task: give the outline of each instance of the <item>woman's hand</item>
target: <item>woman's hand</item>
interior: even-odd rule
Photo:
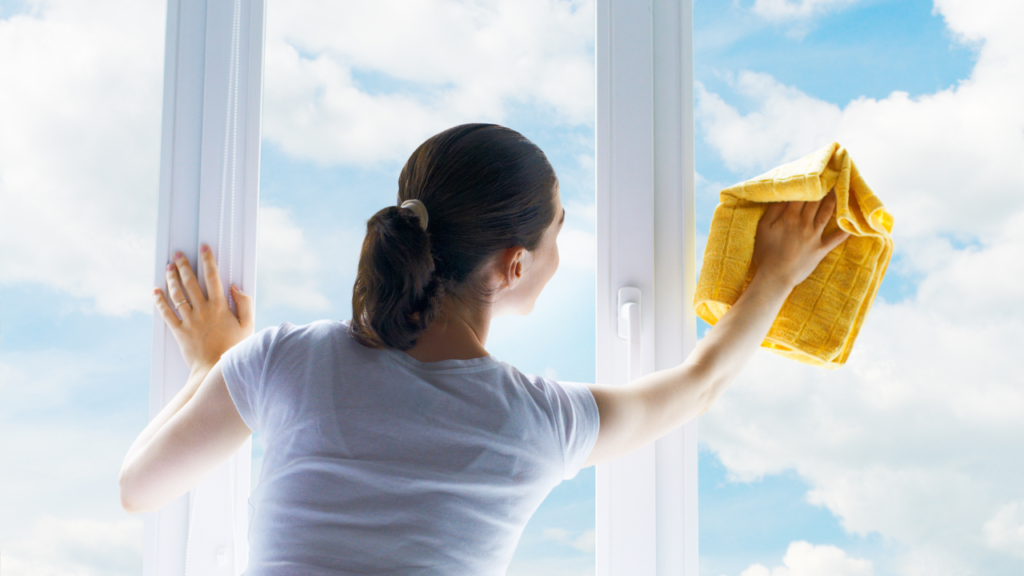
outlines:
[[[645,375],[626,386],[595,384],[589,386],[597,404],[601,422],[599,436],[584,466],[605,462],[625,455],[656,440],[706,411],[746,365],[760,346],[792,289],[806,278],[826,255],[850,235],[841,229],[822,239],[822,234],[836,207],[835,195],[831,193],[820,201],[777,203],[770,206],[759,223],[755,240],[754,261],[758,268],[755,276],[731,308],[699,342],[682,365]]]
[[[194,371],[201,368],[209,369],[219,360],[222,354],[254,332],[254,312],[252,299],[235,286],[231,285],[231,291],[238,313],[237,317],[230,309],[224,293],[216,263],[208,246],[204,245],[199,249],[209,298],[203,295],[198,281],[186,257],[179,251],[174,256],[174,263],[168,264],[166,273],[169,301],[160,288],[154,289],[154,296],[158,310],[177,341],[182,354],[190,369]],[[174,311],[176,306],[181,317],[180,321]]]
[[[791,289],[808,277],[827,254],[851,235],[839,228],[824,239],[822,234],[835,209],[836,199],[834,192],[830,192],[823,199],[815,202],[784,202],[772,203],[759,222],[756,234],[753,261],[759,273],[787,284]]]

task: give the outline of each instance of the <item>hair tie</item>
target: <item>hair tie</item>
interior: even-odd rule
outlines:
[[[421,228],[425,231],[427,228],[429,219],[427,210],[424,204],[420,200],[414,199],[404,201],[401,205],[401,208],[409,209],[416,214],[420,221]]]

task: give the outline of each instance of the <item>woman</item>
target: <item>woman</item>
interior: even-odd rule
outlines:
[[[514,131],[496,125],[461,125],[430,138],[414,152],[399,176],[398,206],[383,208],[369,220],[353,293],[351,322],[319,321],[300,328],[287,323],[253,334],[253,302],[232,285],[238,316],[229,310],[210,249],[200,248],[209,297],[204,297],[188,261],[179,252],[167,270],[168,296],[155,289],[156,304],[193,372],[186,386],[144,430],[127,454],[120,477],[123,507],[130,512],[157,510],[198,483],[258,429],[266,448],[260,481],[252,495],[249,574],[503,574],[527,520],[554,485],[585,467],[620,457],[660,437],[706,411],[755,352],[787,296],[847,234],[841,231],[823,239],[821,234],[835,207],[835,199],[772,205],[759,224],[754,257],[758,272],[730,312],[710,331],[681,366],[642,377],[629,386],[568,385],[525,374],[491,357],[485,348],[491,317],[503,314],[527,314],[559,265],[556,238],[565,219],[554,171],[539,148]]]

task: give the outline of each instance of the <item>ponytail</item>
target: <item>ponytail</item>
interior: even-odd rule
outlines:
[[[353,319],[351,325],[352,333],[361,344],[374,348],[386,347],[407,350],[414,345],[419,334],[432,322],[440,307],[441,293],[438,280],[434,276],[435,267],[431,252],[429,234],[420,226],[420,219],[413,211],[392,206],[380,210],[367,222],[367,234],[362,247],[356,281],[353,292]]]

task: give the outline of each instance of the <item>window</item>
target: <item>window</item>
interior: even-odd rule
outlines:
[[[696,130],[688,124],[689,73],[673,78],[690,60],[686,2],[676,19],[670,4],[597,0],[570,4],[526,1],[522,9],[590,10],[594,33],[562,35],[569,23],[553,25],[548,41],[582,37],[593,43],[593,78],[585,81],[561,73],[550,86],[593,83],[594,123],[582,119],[568,139],[541,116],[531,136],[552,152],[554,142],[577,141],[557,161],[562,181],[597,191],[591,219],[570,212],[579,245],[593,231],[595,271],[562,269],[557,279],[590,273],[595,287],[574,304],[595,311],[593,340],[607,352],[583,352],[571,362],[595,366],[590,376],[574,364],[537,362],[495,333],[495,353],[535,372],[555,368],[557,378],[606,378],[595,363],[612,357],[620,382],[628,365],[627,343],[616,336],[616,294],[621,287],[640,287],[643,316],[642,352],[668,347],[646,305],[668,294],[652,271],[627,277],[635,264],[681,280],[682,351],[692,345],[686,293],[719,190],[834,139],[848,146],[865,178],[896,216],[894,261],[846,368],[830,374],[761,355],[701,422],[701,567],[708,576],[760,576],[823,569],[842,575],[1021,574],[1024,497],[1021,492],[1022,382],[1017,360],[1022,333],[1022,157],[1020,3],[1012,0],[880,2],[706,0],[695,5]],[[309,171],[334,176],[331,159],[303,160],[289,173],[287,151],[252,101],[253,56],[263,55],[262,2],[222,2],[141,0],[1,0],[0,5],[0,574],[138,575],[143,564],[143,522],[119,509],[114,471],[144,421],[151,370],[155,405],[174,383],[174,348],[157,334],[155,371],[146,357],[154,324],[147,292],[153,281],[157,213],[166,219],[156,265],[172,247],[220,241],[226,165],[236,190],[234,235],[228,218],[224,243],[234,239],[243,278],[260,257],[260,323],[344,316],[344,296],[331,292],[352,264],[326,256],[323,247],[348,241],[317,232],[319,214],[285,200],[302,194],[321,199],[333,194],[304,179]],[[636,546],[612,537],[615,509],[595,518],[616,489],[607,470],[594,472],[594,504],[574,499],[572,518],[592,515],[593,524],[561,525],[542,515],[520,548],[536,557],[570,553],[550,570],[613,573],[611,557],[643,556],[627,573],[651,572],[650,538]],[[672,535],[660,521],[684,518],[682,537],[656,549],[659,572],[695,574],[694,437],[689,430],[676,468],[658,465],[680,451],[656,445],[652,499],[650,453],[640,456],[647,477],[634,478],[637,534]],[[617,239],[659,229],[656,223],[630,226],[630,218],[671,215],[656,198],[666,175],[682,177],[682,257],[666,266],[652,247],[631,251],[645,262],[613,260]],[[148,522],[145,573],[184,574],[188,499]],[[238,562],[236,533],[221,541],[193,531],[194,567],[228,573]],[[242,453],[221,485],[235,511],[195,501],[198,513],[232,528],[247,464]],[[402,74],[382,74],[346,63],[363,94],[382,98],[410,88]],[[348,168],[341,191],[380,194],[367,208],[391,201],[391,183]],[[252,126],[263,129],[263,247],[252,228],[258,206],[244,201],[254,186],[261,142]],[[291,2],[293,30],[315,26],[303,4]],[[298,45],[294,61],[319,71],[315,51]],[[529,101],[508,108],[507,123],[522,121]],[[158,210],[160,185],[181,193]],[[693,156],[699,173],[693,200],[687,194]],[[594,553],[585,551],[587,527],[596,528]],[[317,258],[281,260],[293,247]],[[274,285],[274,269],[300,281]],[[161,104],[176,112],[162,131]],[[544,566],[517,564],[519,572],[543,573]],[[593,169],[572,156],[592,154]],[[161,173],[161,131],[168,143]],[[688,225],[695,199],[696,233]]]
[[[682,303],[694,272],[691,150],[685,143],[690,138],[689,5],[677,2],[656,2],[653,9],[630,2],[599,2],[595,4],[555,3],[499,5],[492,23],[504,25],[525,14],[542,23],[536,28],[487,29],[486,9],[457,24],[493,36],[500,48],[473,61],[474,41],[459,45],[461,31],[441,35],[455,47],[415,48],[436,41],[438,30],[428,30],[422,40],[402,27],[431,21],[432,13],[389,18],[402,35],[366,35],[364,25],[387,6],[370,4],[330,9],[362,11],[358,16],[314,9],[273,12],[267,26],[264,138],[266,199],[259,209],[269,282],[257,322],[268,326],[303,313],[345,318],[347,297],[323,293],[331,285],[352,285],[341,272],[328,279],[315,273],[329,252],[340,270],[352,270],[365,218],[394,199],[394,178],[410,148],[440,128],[463,121],[492,119],[520,129],[551,152],[560,176],[569,211],[570,241],[582,253],[547,291],[540,305],[560,309],[546,320],[572,317],[565,325],[579,325],[589,297],[566,297],[571,292],[586,294],[587,214],[596,212],[596,269],[589,272],[596,283],[597,380],[626,383],[626,346],[615,330],[618,288],[633,287],[641,294],[640,355],[644,372],[678,363],[694,342],[692,312]],[[180,56],[200,54],[186,42],[206,42],[201,105],[177,98],[175,122],[203,123],[199,190],[199,235],[223,233],[227,207],[252,211],[255,116],[262,4],[237,1],[232,5],[207,8],[204,34],[191,18],[179,16],[177,34],[167,40]],[[696,574],[695,429],[692,425],[630,457],[596,470],[596,571],[611,574],[654,574],[655,563]],[[175,512],[165,511],[152,540],[146,558],[162,558],[149,565],[162,574],[165,548],[177,557],[188,547],[190,562],[229,565],[242,557],[239,521],[234,520],[234,541],[213,527],[237,517],[248,453],[241,453],[209,487],[202,486]],[[594,358],[580,336],[545,328],[548,338],[569,338],[571,347],[556,344],[550,361],[537,351],[544,342],[545,317],[538,315],[528,319],[500,321],[495,325],[493,351],[523,367],[558,377],[587,378],[586,358]],[[596,211],[586,188],[587,157],[589,137],[586,62],[546,62],[543,44],[562,28],[586,28],[596,15],[596,54]],[[586,520],[578,532],[542,525],[534,536],[588,549]],[[248,281],[253,238],[239,236],[240,277]],[[492,60],[508,57],[499,40],[512,45],[514,58],[496,78],[486,75]],[[395,112],[381,115],[385,130],[370,122],[360,107]],[[530,57],[542,75],[538,86],[534,75],[514,76]],[[201,505],[207,488],[210,502],[232,499],[233,510]],[[238,204],[224,202],[228,182],[238,182]],[[241,229],[250,230],[253,212],[235,213]],[[589,472],[577,479],[585,509]],[[311,242],[333,243],[332,249],[300,251]],[[178,61],[167,69],[180,77],[190,68]],[[581,87],[582,96],[562,86],[549,90],[548,82]],[[531,559],[517,556],[522,571],[535,569]],[[444,65],[462,56],[469,70]],[[577,489],[571,483],[557,491],[554,500]],[[199,94],[178,79],[187,97]],[[532,524],[544,523],[548,504]],[[328,218],[331,212],[343,214],[339,223]],[[497,83],[490,93],[478,83]],[[586,35],[564,41],[588,43]],[[182,2],[177,10],[200,10]]]

